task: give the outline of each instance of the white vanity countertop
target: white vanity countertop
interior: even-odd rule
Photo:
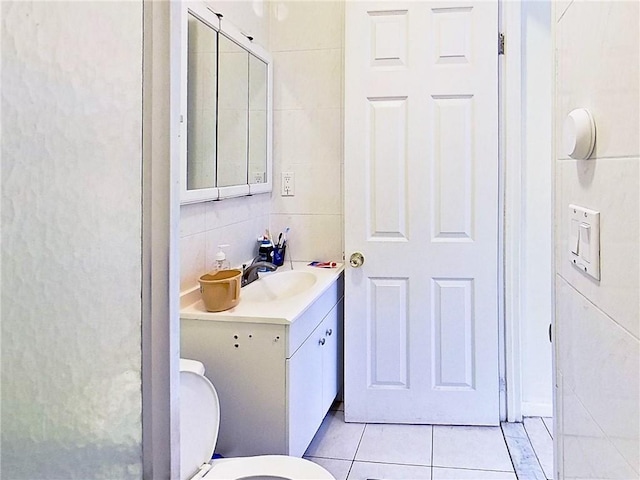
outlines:
[[[253,301],[243,299],[243,290],[251,288],[252,284],[242,289],[239,304],[234,308],[221,312],[207,312],[200,296],[199,288],[195,288],[181,295],[181,306],[180,315],[181,319],[186,319],[278,324],[291,324],[336,281],[344,269],[344,264],[340,263],[334,268],[321,268],[308,266],[308,262],[293,262],[293,270],[309,272],[316,276],[316,282],[308,289],[291,297],[272,301]],[[291,270],[290,262],[286,262],[284,266],[279,267],[276,272],[267,272],[258,274],[262,278]]]

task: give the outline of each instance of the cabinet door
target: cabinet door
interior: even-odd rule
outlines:
[[[322,323],[313,332],[291,358],[287,360],[288,402],[288,436],[289,442],[288,451],[289,455],[301,457],[313,438],[323,419],[322,404],[322,356],[323,350],[320,341],[324,330],[320,330]]]
[[[329,410],[339,391],[341,380],[341,366],[339,361],[342,342],[342,322],[343,306],[341,300],[329,313],[319,327],[319,333],[324,341],[322,347],[322,406],[322,416]]]

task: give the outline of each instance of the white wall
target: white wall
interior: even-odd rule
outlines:
[[[288,226],[292,229],[289,238],[290,252],[294,260],[342,261],[343,247],[342,186],[343,76],[344,2],[338,1],[274,1],[271,10],[271,48],[274,60],[274,190],[272,197],[271,227],[276,234]],[[281,175],[283,171],[295,172],[295,197],[280,197]]]
[[[556,105],[555,109],[556,163],[555,205],[556,221],[556,361],[557,375],[556,408],[557,417],[556,452],[562,478],[630,479],[640,476],[640,422],[638,404],[640,396],[639,219],[640,162],[639,117],[640,4],[636,2],[603,1],[599,2],[565,2],[556,4]],[[571,202],[600,212],[601,281],[594,281],[570,264],[567,253],[568,206]],[[597,133],[596,148],[591,160],[584,161],[568,159],[560,150],[562,121],[571,110],[580,107],[589,108],[594,116]]]
[[[521,355],[522,415],[527,416],[552,416],[552,350],[548,335],[548,330],[552,315],[552,200],[552,149],[551,145],[552,133],[552,57],[551,34],[551,1],[525,1],[521,5],[522,32],[523,152],[522,179],[522,234],[521,296]]]
[[[140,478],[142,474],[141,443],[141,275],[142,57],[142,2],[2,2],[2,440],[0,477],[9,479],[82,478]]]
[[[181,206],[180,216],[180,252],[181,276],[180,289],[184,291],[196,287],[200,276],[213,268],[218,244],[230,244],[226,250],[228,259],[232,266],[238,266],[255,255],[257,237],[269,227],[270,199],[269,193],[251,196]],[[253,36],[256,43],[269,50],[269,3],[263,0],[249,1],[227,1],[222,0],[206,2],[214,11],[222,13],[226,19],[242,31]]]

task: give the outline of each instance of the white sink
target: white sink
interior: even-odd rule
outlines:
[[[308,290],[316,284],[317,280],[317,276],[310,272],[292,270],[288,271],[278,272],[265,276],[245,287],[241,291],[241,301],[264,302],[268,302],[286,299],[300,294]]]
[[[275,272],[260,273],[260,279],[241,289],[240,302],[234,308],[221,312],[208,312],[204,305],[198,285],[181,296],[181,308],[180,315],[183,320],[219,321],[290,325],[341,276],[345,265],[339,264],[334,268],[318,268],[309,266],[304,262],[293,262],[289,271],[289,262]]]

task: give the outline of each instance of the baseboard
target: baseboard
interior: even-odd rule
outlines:
[[[543,403],[522,402],[521,406],[522,416],[525,417],[553,417],[553,404]]]

